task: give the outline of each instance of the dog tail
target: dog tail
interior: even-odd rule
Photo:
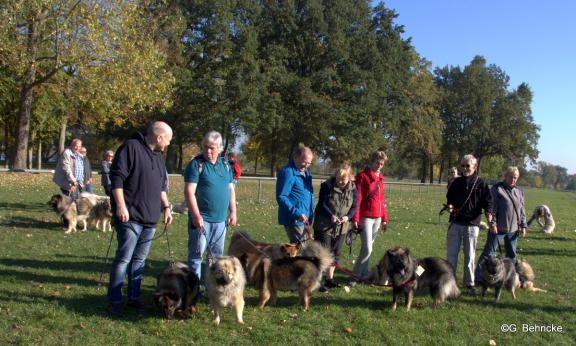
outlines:
[[[447,282],[442,288],[443,292],[443,296],[447,298],[457,298],[461,295],[461,291],[459,289],[454,278],[453,278]]]
[[[307,257],[314,257],[318,259],[318,264],[321,271],[324,271],[330,267],[334,262],[334,258],[330,251],[319,243],[315,241],[312,241],[302,249],[302,256]]]

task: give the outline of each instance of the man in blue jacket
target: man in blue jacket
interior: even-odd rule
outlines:
[[[305,241],[305,227],[308,227],[313,217],[314,203],[314,196],[312,182],[312,177],[308,169],[312,162],[313,158],[313,154],[310,148],[306,147],[302,147],[297,149],[292,158],[279,172],[277,177],[276,192],[276,199],[279,206],[278,213],[278,223],[284,227],[290,242],[297,244]]]
[[[164,212],[163,223],[170,224],[172,220],[167,193],[167,173],[162,153],[170,143],[173,133],[169,125],[163,122],[157,121],[149,127],[146,134],[138,132],[118,149],[111,166],[110,175],[112,186],[112,194],[111,205],[116,226],[118,246],[111,270],[107,296],[108,303],[107,312],[112,316],[117,317],[122,315],[123,311],[121,288],[127,271],[128,273],[128,285],[127,290],[128,300],[127,307],[139,310],[143,310],[146,306],[139,300],[140,294],[140,289],[145,263],[161,212]]]

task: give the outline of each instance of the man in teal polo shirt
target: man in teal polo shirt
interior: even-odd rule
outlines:
[[[223,255],[227,215],[229,210],[228,221],[233,227],[236,223],[236,208],[235,191],[233,186],[232,171],[225,159],[219,155],[222,150],[222,136],[217,131],[212,131],[204,136],[202,143],[203,153],[189,162],[184,173],[185,188],[184,193],[189,212],[188,229],[189,236],[188,245],[188,263],[190,270],[196,273],[197,277],[201,279],[201,265],[204,252],[208,248],[208,260]]]

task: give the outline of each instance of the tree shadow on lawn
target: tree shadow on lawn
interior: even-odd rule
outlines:
[[[560,249],[548,248],[550,249],[540,249],[534,248],[536,249],[523,249],[520,251],[518,251],[518,256],[521,258],[527,256],[555,256],[576,257],[576,250]]]
[[[537,311],[541,311],[552,314],[573,314],[574,308],[570,306],[539,305],[522,302],[500,302],[496,305],[493,301],[494,297],[492,294],[486,296],[486,298],[483,302],[479,296],[478,299],[467,300],[466,303],[470,305],[477,305],[485,308],[502,309],[512,309],[527,313]]]
[[[46,203],[38,203],[40,202],[32,203],[18,203],[0,202],[0,211],[29,211],[51,211],[51,207],[47,204],[48,200],[47,199]]]
[[[38,229],[50,230],[52,231],[63,232],[64,228],[61,223],[55,222],[49,222],[40,220],[33,218],[22,216],[13,216],[8,219],[4,220],[0,223],[0,227],[11,227],[20,229],[27,230],[31,228]]]

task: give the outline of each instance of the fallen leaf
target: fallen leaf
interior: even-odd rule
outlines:
[[[352,333],[352,328],[348,327],[347,327],[343,329],[345,330],[344,331],[347,333]]]
[[[85,329],[86,327],[86,325],[82,322],[80,322],[80,329]]]
[[[496,340],[491,340],[493,339],[489,340],[489,345],[492,346],[496,346],[497,345],[495,341]]]

